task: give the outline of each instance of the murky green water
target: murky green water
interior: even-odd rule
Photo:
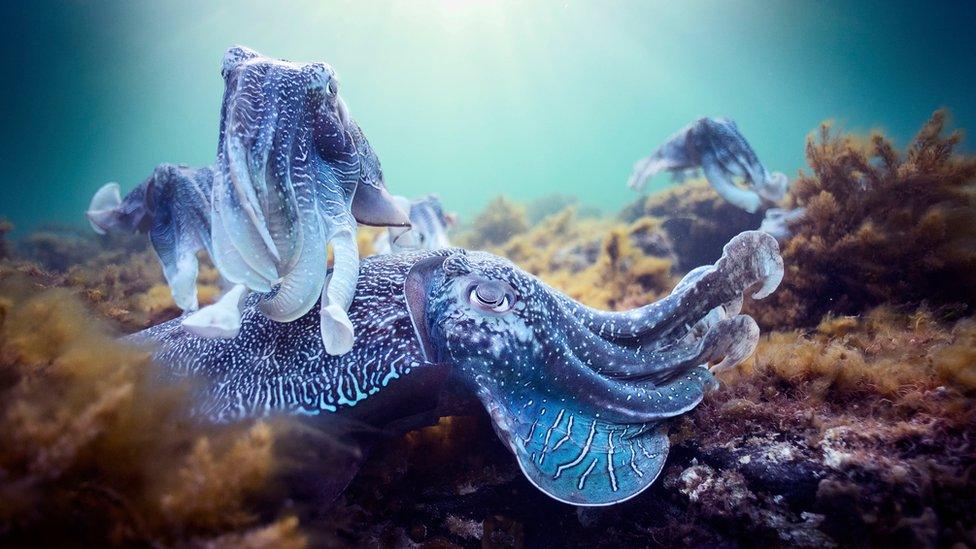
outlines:
[[[575,193],[586,203],[612,213],[634,197],[624,184],[633,162],[691,119],[707,114],[733,117],[769,168],[793,173],[802,166],[805,135],[823,119],[835,118],[851,129],[883,128],[902,142],[939,106],[952,108],[958,127],[976,128],[974,5],[879,2],[648,2],[410,0],[365,2],[305,0],[281,3],[45,1],[3,8],[2,165],[0,212],[23,229],[49,222],[83,225],[83,211],[93,191],[106,181],[117,180],[128,191],[161,162],[213,163],[222,83],[217,65],[226,46],[240,42],[274,57],[329,61],[341,75],[345,100],[380,154],[392,192],[409,196],[437,192],[449,208],[469,217],[499,192],[523,201],[554,192]],[[663,176],[654,181],[656,188],[669,184]]]

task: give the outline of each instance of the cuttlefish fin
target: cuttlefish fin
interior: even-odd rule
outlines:
[[[118,209],[121,204],[121,200],[120,187],[118,183],[112,182],[104,185],[95,193],[86,212],[86,216],[92,228],[97,234],[102,235],[106,234],[107,230],[114,226],[118,215]]]
[[[184,319],[181,324],[186,331],[199,337],[210,339],[232,339],[236,337],[241,329],[241,308],[247,293],[245,286],[239,284],[235,286],[215,303],[205,307],[191,314]]]
[[[579,506],[608,506],[633,498],[650,486],[662,471],[669,449],[668,437],[659,424],[619,424],[579,411],[577,407],[556,405],[550,398],[548,406],[539,399],[531,399],[522,404],[506,405],[490,391],[482,389],[479,396],[491,416],[497,433],[515,455],[522,471],[532,484],[557,501]]]

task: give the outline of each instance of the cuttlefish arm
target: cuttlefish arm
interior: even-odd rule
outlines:
[[[300,63],[269,58],[237,45],[226,52],[222,68],[225,84],[213,204],[214,256],[217,269],[229,280],[265,295],[258,308],[269,318],[278,322],[292,322],[309,312],[321,298],[322,336],[328,354],[340,355],[350,351],[355,333],[347,315],[359,268],[359,256],[355,238],[357,221],[374,225],[409,225],[406,215],[396,207],[383,182],[379,162],[338,92],[338,80],[331,66],[320,62]],[[335,259],[332,275],[327,282],[326,249],[331,245]]]
[[[236,285],[226,293],[215,303],[199,310],[185,317],[181,322],[182,327],[188,332],[199,337],[211,339],[232,339],[237,336],[241,328],[242,309],[247,295],[246,287],[242,285]]]

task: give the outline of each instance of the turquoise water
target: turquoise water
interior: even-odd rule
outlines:
[[[850,129],[883,128],[903,144],[935,108],[949,106],[959,127],[976,128],[976,41],[974,4],[931,3],[738,1],[734,2],[565,2],[409,0],[374,2],[304,0],[288,2],[35,2],[24,8],[3,7],[2,159],[0,213],[23,229],[50,222],[84,225],[83,211],[93,191],[106,181],[119,181],[125,191],[139,183],[159,162],[213,163],[222,85],[218,65],[225,47],[240,42],[271,56],[331,62],[343,80],[341,92],[380,155],[392,192],[412,196],[436,191],[448,207],[469,218],[497,193],[525,200],[555,192],[571,193],[611,213],[634,198],[624,185],[633,163],[678,128],[703,114],[734,117],[768,168],[793,173],[802,166],[805,135],[823,119],[834,118]],[[663,175],[653,182],[656,189],[668,184]]]

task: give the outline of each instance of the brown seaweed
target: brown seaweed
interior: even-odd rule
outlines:
[[[104,321],[90,315],[76,296],[65,288],[39,289],[30,277],[6,276],[0,285],[0,439],[0,544],[45,546],[201,543],[228,533],[253,539],[296,539],[290,521],[250,532],[240,532],[261,526],[266,511],[256,504],[255,496],[268,492],[276,465],[271,451],[276,437],[270,425],[261,422],[222,426],[200,424],[191,420],[192,394],[188,386],[174,386],[159,382],[146,352],[118,342]]]
[[[523,232],[528,229],[525,207],[500,195],[491,201],[487,206],[484,211],[473,219],[469,228],[458,236],[458,245],[469,248],[485,250],[492,246],[498,246],[504,243],[514,236]]]
[[[813,173],[800,173],[787,198],[790,206],[807,208],[804,217],[792,225],[796,234],[781,247],[787,273],[780,289],[773,298],[756,308],[757,321],[768,326],[815,326],[825,314],[855,314],[881,304],[917,304],[924,301],[934,305],[961,303],[970,308],[976,303],[976,211],[973,186],[976,181],[976,157],[956,152],[963,135],[957,131],[945,135],[946,111],[936,111],[903,152],[898,152],[890,140],[877,131],[866,140],[834,132],[829,122],[822,125],[818,133],[807,138],[807,158]]]

